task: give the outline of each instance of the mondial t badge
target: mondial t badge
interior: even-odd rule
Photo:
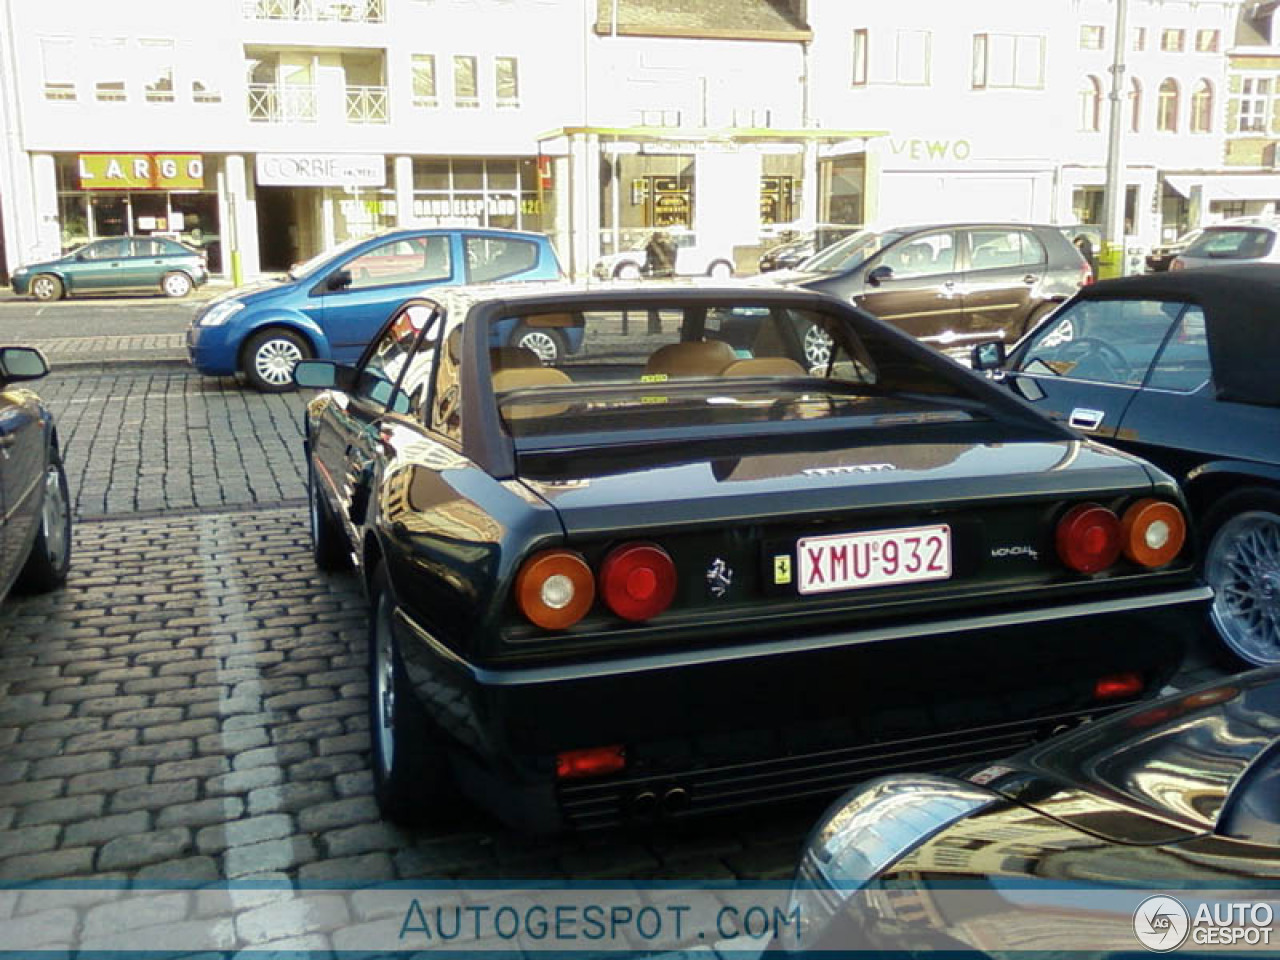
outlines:
[[[807,476],[815,477],[832,476],[847,474],[866,474],[891,471],[897,470],[893,464],[885,463],[874,463],[872,464],[846,465],[803,469],[802,473]]]
[[[724,597],[732,582],[733,572],[723,559],[717,557],[707,571],[706,578],[708,589],[711,595],[717,598]]]

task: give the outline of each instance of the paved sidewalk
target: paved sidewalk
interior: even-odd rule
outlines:
[[[76,514],[85,517],[180,509],[205,509],[304,502],[305,470],[302,448],[301,418],[306,399],[300,394],[263,394],[239,387],[231,378],[205,378],[184,367],[131,368],[113,373],[57,370],[38,387],[56,418]]]
[[[54,371],[89,366],[105,366],[122,363],[187,364],[185,334],[146,334],[129,336],[101,336],[52,338],[29,341],[28,345],[42,350]]]

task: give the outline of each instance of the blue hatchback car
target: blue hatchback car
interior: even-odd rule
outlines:
[[[202,373],[223,376],[242,372],[249,383],[266,393],[294,389],[292,369],[301,359],[316,358],[353,363],[396,307],[409,297],[435,286],[498,282],[562,279],[563,272],[548,238],[541,234],[478,228],[443,228],[439,229],[398,229],[351,241],[292,268],[285,279],[241,287],[206,304],[194,317],[186,339],[190,362]],[[513,324],[503,345],[528,348],[548,362],[578,347],[560,329],[534,329]]]

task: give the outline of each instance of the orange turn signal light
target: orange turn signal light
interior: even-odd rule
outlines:
[[[1178,507],[1169,502],[1148,498],[1133,503],[1124,513],[1121,520],[1124,554],[1133,562],[1152,569],[1164,566],[1174,560],[1180,552],[1186,540],[1186,521]]]
[[[563,630],[578,622],[591,608],[595,594],[595,579],[590,568],[582,556],[572,551],[554,549],[539,552],[528,559],[521,568],[515,582],[516,602],[523,614],[536,625],[549,630]]]

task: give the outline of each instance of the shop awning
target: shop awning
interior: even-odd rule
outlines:
[[[1245,174],[1237,175],[1225,174],[1221,175],[1164,175],[1164,182],[1172,189],[1184,197],[1189,197],[1194,186],[1201,186],[1205,197],[1212,200],[1280,200],[1280,175],[1266,174]]]

